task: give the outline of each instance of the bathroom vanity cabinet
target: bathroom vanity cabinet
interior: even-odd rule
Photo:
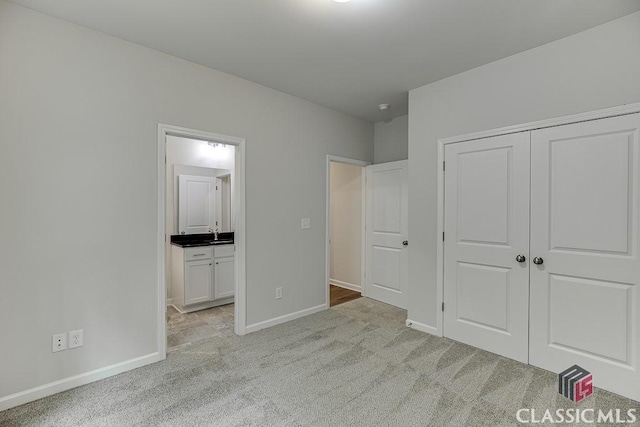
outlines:
[[[172,256],[172,264],[171,275],[173,291],[173,304],[181,312],[191,312],[233,302],[235,287],[235,248],[233,244],[226,245],[191,247],[171,246]]]

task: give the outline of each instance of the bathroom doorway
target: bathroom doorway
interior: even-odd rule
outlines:
[[[159,192],[158,196],[160,284],[159,344],[164,353],[224,335],[244,334],[246,323],[245,309],[244,188],[244,139],[164,125],[159,125],[158,159]]]

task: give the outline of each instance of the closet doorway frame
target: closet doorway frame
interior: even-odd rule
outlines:
[[[361,215],[362,219],[361,264],[361,295],[366,297],[365,290],[365,265],[366,259],[365,255],[366,243],[365,225],[366,221],[366,168],[372,164],[371,162],[355,159],[332,155],[326,155],[326,181],[325,186],[326,190],[325,199],[325,261],[325,301],[326,309],[330,309],[330,258],[331,254],[330,239],[330,210],[331,190],[330,185],[331,163],[339,163],[362,167],[362,211]]]
[[[547,128],[632,114],[640,113],[640,102],[615,107],[597,110],[554,118],[483,131],[438,139],[438,146],[437,163],[438,167],[437,180],[437,272],[436,284],[437,294],[435,309],[440,314],[436,316],[436,328],[420,328],[427,332],[442,337],[444,326],[444,310],[439,308],[444,306],[444,259],[445,253],[444,246],[445,242],[444,229],[445,208],[444,201],[445,182],[444,178],[445,160],[445,145],[511,134],[532,131]]]

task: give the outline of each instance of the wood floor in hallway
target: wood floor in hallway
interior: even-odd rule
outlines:
[[[358,292],[344,288],[332,285],[330,285],[330,306],[333,307],[340,304],[353,300],[360,298],[362,296],[360,292]]]

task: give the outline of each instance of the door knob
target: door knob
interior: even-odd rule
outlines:
[[[520,254],[516,256],[516,261],[520,263],[522,263],[526,261],[526,257],[523,255]]]
[[[408,246],[408,241],[406,240],[402,242],[403,247],[404,246]]]
[[[543,264],[544,260],[542,258],[538,257],[534,257],[533,262],[534,264],[539,265]]]

